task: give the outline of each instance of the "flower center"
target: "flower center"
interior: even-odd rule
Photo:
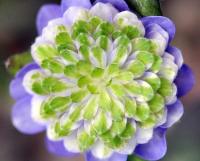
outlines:
[[[127,21],[127,17],[122,15],[115,18],[113,24],[95,16],[91,16],[86,20],[77,20],[70,27],[61,23],[57,25],[49,24],[44,30],[42,35],[33,46],[33,56],[35,61],[40,65],[41,69],[31,71],[25,76],[24,85],[27,91],[35,96],[39,96],[33,104],[35,103],[37,107],[33,113],[34,118],[40,122],[48,122],[48,136],[52,139],[61,139],[67,136],[76,136],[81,151],[86,151],[99,139],[107,148],[118,149],[122,147],[130,141],[135,135],[136,127],[151,128],[156,127],[162,119],[165,112],[164,108],[166,103],[174,97],[174,86],[171,80],[167,79],[167,75],[175,75],[176,72],[170,66],[165,64],[164,58],[158,54],[158,47],[157,43],[150,39],[144,38],[143,28],[134,21]]]

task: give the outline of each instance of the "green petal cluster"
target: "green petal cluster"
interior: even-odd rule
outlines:
[[[138,27],[124,23],[123,18],[113,24],[94,16],[87,20],[79,20],[74,23],[71,28],[61,25],[57,25],[53,43],[38,45],[35,51],[37,59],[42,69],[33,71],[26,76],[26,86],[31,92],[44,98],[40,105],[38,115],[43,120],[51,122],[48,128],[49,136],[53,139],[61,139],[77,131],[77,139],[79,147],[81,151],[86,151],[92,147],[98,139],[103,143],[107,149],[120,149],[132,139],[135,135],[137,127],[148,128],[153,128],[158,124],[165,112],[165,106],[166,102],[173,94],[173,83],[164,75],[159,74],[160,69],[171,72],[170,68],[166,69],[163,66],[163,59],[157,52],[157,44],[152,40],[144,38]]]

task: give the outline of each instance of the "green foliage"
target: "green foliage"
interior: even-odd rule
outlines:
[[[134,10],[135,11],[140,15],[143,16],[157,16],[162,15],[162,10],[161,12],[160,4],[159,0],[125,0],[128,4],[130,9]]]
[[[32,58],[30,53],[28,50],[27,52],[19,53],[12,56],[8,58],[8,59],[5,64],[7,69],[9,73],[13,76],[24,66],[29,63],[32,62]]]

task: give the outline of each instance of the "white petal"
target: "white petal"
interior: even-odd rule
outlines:
[[[25,76],[24,75],[23,82],[22,82],[24,89],[25,87],[26,92],[27,92],[32,95],[36,95],[35,94],[32,90],[32,85],[33,81],[32,77],[34,74],[38,74],[43,75],[42,71],[40,69],[37,69],[29,71]]]
[[[73,23],[79,20],[88,20],[89,18],[89,10],[85,9],[85,8],[73,6],[74,7],[70,7],[64,14],[64,20],[67,24],[71,26]]]
[[[159,72],[159,76],[160,75],[166,78],[172,82],[173,82],[175,78],[177,75],[178,71],[178,67],[171,59],[167,58],[163,58],[163,62],[161,68]]]
[[[117,150],[118,153],[126,155],[131,155],[134,151],[137,144],[136,141],[136,137],[135,136],[133,137],[129,140],[128,141],[122,148]]]
[[[148,33],[147,37],[152,40],[156,43],[158,47],[157,52],[159,55],[163,55],[168,44],[168,42],[163,35],[158,32],[157,32],[151,31],[153,32]]]
[[[124,26],[128,25],[135,26],[140,30],[141,36],[144,36],[145,32],[145,29],[142,23],[135,14],[129,11],[125,11],[118,13],[114,18],[114,23],[119,25],[119,21],[123,20],[123,21],[122,25],[120,21],[120,25]]]
[[[49,21],[48,25],[46,25],[48,26],[44,28],[42,34],[42,38],[47,41],[49,41],[53,43],[55,42],[55,36],[56,36],[58,32],[57,27],[60,25],[64,25],[66,28],[67,30],[67,27],[64,22],[63,19],[64,18],[59,18],[57,19],[56,19]]]
[[[177,96],[176,98],[177,92],[177,88],[175,84],[173,83],[172,85],[173,91],[172,95],[166,98],[166,104],[169,105],[170,105],[176,102],[177,100]]]
[[[77,131],[75,131],[68,136],[64,138],[64,146],[69,152],[76,153],[80,153],[81,152],[78,144],[77,135]]]
[[[92,147],[91,150],[92,155],[99,159],[106,159],[110,157],[113,153],[112,149],[108,148],[110,147],[105,146],[103,142],[99,140],[97,141],[96,142]]]
[[[33,59],[37,64],[41,64],[41,57],[40,59],[37,53],[37,48],[42,45],[48,45],[54,47],[54,44],[50,41],[46,40],[42,37],[41,36],[39,37],[35,40],[35,42],[31,47],[31,54],[33,58]]]
[[[47,97],[45,96],[40,96],[37,95],[33,96],[33,97],[31,101],[31,116],[35,122],[37,122],[41,124],[46,124],[50,121],[43,118],[42,117],[40,113],[42,104],[44,100],[46,100]]]
[[[138,144],[144,144],[148,142],[153,136],[153,128],[147,129],[142,128],[138,127],[137,128],[136,135],[136,139]]]
[[[57,136],[57,135],[55,131],[55,122],[51,122],[47,127],[47,131],[45,132],[47,132],[47,136],[49,140],[56,141],[62,140],[64,138],[58,137]]]
[[[167,108],[165,108],[163,115],[160,120],[159,119],[156,125],[156,127],[158,127],[164,124],[167,120],[167,111],[168,113]]]
[[[129,140],[128,141],[124,146],[119,149],[117,149],[117,152],[121,154],[128,155],[132,154],[134,151],[137,144],[136,136],[135,135]],[[133,127],[135,127],[136,130],[136,125],[135,121],[132,120],[131,123]]]
[[[93,6],[90,10],[91,15],[100,17],[101,18],[104,20],[112,22],[114,17],[118,12],[111,4],[107,3],[108,4],[102,3],[97,3],[97,4]]]
[[[165,52],[163,56],[163,58],[165,58],[169,59],[174,62],[175,60],[174,56],[170,54],[167,52]]]

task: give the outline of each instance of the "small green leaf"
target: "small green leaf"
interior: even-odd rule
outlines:
[[[139,15],[144,16],[158,16],[162,15],[162,13],[159,0],[125,0],[128,4],[130,9],[131,9],[137,12]]]
[[[32,62],[32,58],[31,55],[29,51],[28,51],[26,52],[25,52],[13,55],[14,56],[9,57],[5,64],[6,67],[9,73],[14,76],[21,68],[27,64]]]

